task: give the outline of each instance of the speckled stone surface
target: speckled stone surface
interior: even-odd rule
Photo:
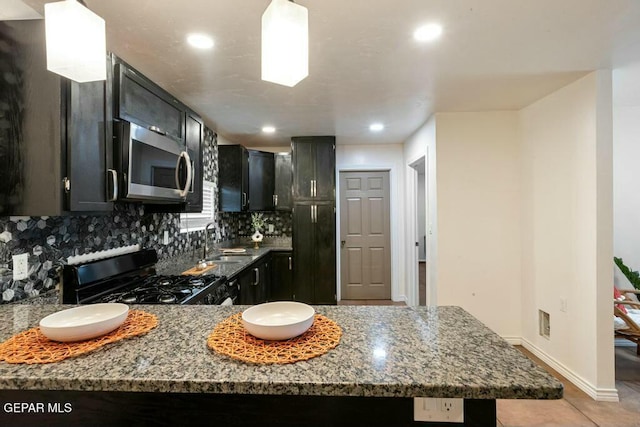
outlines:
[[[224,263],[213,261],[218,267],[207,271],[205,275],[211,274],[222,275],[231,278],[246,268],[255,261],[274,251],[291,251],[291,239],[272,242],[270,244],[261,246],[259,249],[247,248],[245,253],[235,257],[239,261],[236,263]],[[158,274],[169,275],[178,275],[187,270],[193,268],[203,255],[200,251],[197,251],[166,259],[159,260],[156,266],[156,270]],[[233,245],[229,247],[235,247],[238,245]]]
[[[457,307],[426,308],[358,306],[317,306],[316,311],[334,320],[343,328],[343,337],[338,347],[326,354],[311,360],[288,365],[254,365],[236,361],[210,351],[206,345],[206,338],[219,321],[242,310],[242,306],[136,306],[159,316],[159,326],[147,335],[116,343],[87,355],[49,365],[16,365],[0,362],[0,389],[81,390],[304,395],[346,396],[441,397],[504,399],[553,399],[562,397],[561,384],[465,311]],[[52,305],[0,305],[0,340],[4,341],[12,335],[36,324],[42,317],[65,307]]]

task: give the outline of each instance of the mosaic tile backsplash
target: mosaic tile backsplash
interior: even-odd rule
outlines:
[[[0,303],[16,302],[31,297],[35,297],[56,289],[58,282],[58,272],[69,256],[138,244],[142,247],[155,249],[160,259],[167,258],[198,250],[203,246],[204,231],[180,233],[180,215],[173,213],[145,213],[144,205],[133,203],[117,203],[110,214],[96,216],[84,215],[53,217],[0,217]],[[254,233],[250,213],[219,213],[211,238],[214,243],[246,239]],[[217,138],[215,133],[206,127],[203,151],[203,163],[204,179],[214,183],[214,210],[217,210],[218,162]],[[262,231],[266,237],[292,237],[292,216],[290,212],[264,212],[266,223],[274,226],[274,232]],[[13,281],[11,256],[24,253],[29,254],[29,270],[27,280]],[[168,245],[161,244],[165,230],[171,238]]]
[[[194,250],[202,246],[204,231],[197,231],[181,234],[179,213],[145,213],[143,204],[125,203],[118,203],[110,214],[97,216],[31,217],[0,217],[0,303],[11,302],[38,295],[54,289],[58,282],[58,271],[69,256],[138,244],[142,247],[157,249],[159,258],[166,258]],[[211,181],[217,190],[217,147],[216,134],[206,127],[203,151],[204,175],[205,180]],[[27,280],[13,281],[11,256],[24,253],[29,253],[29,272]],[[223,226],[215,228],[215,239],[219,241],[227,240],[237,233],[235,229]],[[171,238],[168,245],[163,245],[161,237],[166,230]]]

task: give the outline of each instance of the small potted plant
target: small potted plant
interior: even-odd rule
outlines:
[[[262,213],[253,213],[251,216],[252,221],[252,225],[255,231],[251,238],[254,243],[254,248],[259,250],[259,243],[263,241],[263,236],[260,232],[261,229],[264,229],[265,221],[264,217]]]

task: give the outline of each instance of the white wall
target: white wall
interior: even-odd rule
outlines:
[[[388,144],[386,145],[336,145],[336,167],[337,171],[336,181],[337,185],[336,194],[338,212],[337,216],[337,240],[338,244],[337,253],[340,254],[339,242],[340,218],[339,196],[340,192],[338,175],[340,171],[355,170],[390,170],[390,191],[391,249],[391,260],[392,300],[397,301],[406,301],[404,258],[405,260],[405,220],[403,208],[405,204],[404,185],[403,146],[399,144]],[[340,295],[340,258],[338,254],[338,295]]]
[[[611,289],[613,277],[612,260],[612,192],[611,115],[611,73],[602,71],[592,73],[525,108],[520,112],[522,143],[522,285],[523,344],[553,362],[553,366],[593,397],[604,400],[618,398],[614,388]],[[538,309],[549,312],[551,323],[550,340],[538,334]],[[561,299],[567,299],[567,312],[561,311]]]
[[[418,187],[416,171],[410,166],[421,159],[425,159],[425,203],[426,221],[425,228],[427,232],[426,265],[427,284],[426,295],[426,304],[432,306],[437,305],[437,267],[438,263],[437,232],[437,199],[436,176],[437,171],[436,162],[436,121],[435,116],[431,116],[419,129],[404,142],[405,197],[407,202],[405,208],[406,246],[407,255],[404,263],[407,274],[407,292],[409,296],[408,302],[413,305],[418,305],[418,268],[415,261],[415,237],[418,233],[416,225],[413,223],[417,209],[416,192],[421,191]]]
[[[504,338],[517,340],[521,336],[520,311],[521,274],[520,191],[518,112],[476,112],[472,113],[436,113],[437,165],[438,268],[437,289],[437,305],[460,305]]]
[[[633,270],[640,270],[640,141],[640,62],[613,71],[613,99],[614,193],[614,255],[623,259],[624,263]]]

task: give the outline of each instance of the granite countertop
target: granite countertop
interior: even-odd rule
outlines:
[[[86,355],[47,365],[15,365],[0,361],[0,389],[139,391],[153,392],[346,396],[433,397],[489,399],[554,399],[562,397],[563,385],[460,307],[425,308],[360,306],[317,306],[316,311],[337,322],[343,329],[343,337],[338,347],[319,357],[287,365],[254,365],[233,360],[209,350],[205,340],[217,323],[229,316],[242,310],[243,306],[132,306],[158,315],[160,325],[146,335],[115,343]],[[55,305],[6,305],[0,307],[0,341],[37,324],[42,317],[66,307]]]
[[[227,263],[211,260],[217,267],[207,271],[204,275],[214,274],[227,276],[229,279],[244,269],[250,264],[271,252],[276,251],[292,251],[290,239],[288,243],[261,245],[259,249],[255,249],[252,247],[247,247],[246,252],[233,257],[239,262]],[[196,251],[170,258],[159,260],[155,267],[158,274],[169,275],[178,275],[187,270],[193,268],[202,257],[201,251]],[[221,254],[220,250],[216,250],[210,257]]]

